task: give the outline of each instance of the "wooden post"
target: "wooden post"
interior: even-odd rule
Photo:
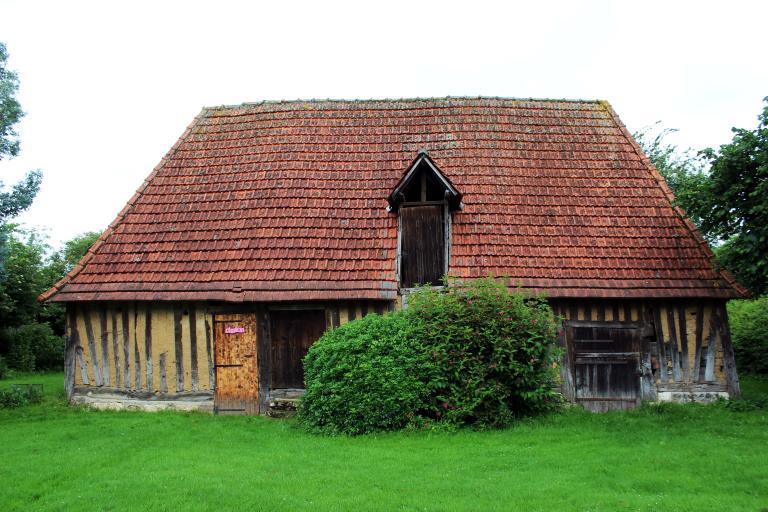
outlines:
[[[667,370],[668,372],[666,350],[662,328],[660,311],[658,305],[656,305],[653,310],[654,316],[654,326],[660,359],[659,364],[659,369],[661,382],[666,384],[668,380]]]
[[[99,310],[100,336],[102,356],[102,378],[104,386],[110,386],[110,370],[109,372],[110,363],[108,355],[108,340],[107,317],[107,313],[105,305],[100,303]]]
[[[96,348],[90,312],[88,308],[85,307],[81,309],[85,325],[86,333],[94,376],[95,382],[97,386],[101,387],[103,383],[101,371],[99,365],[98,353]]]
[[[124,366],[124,373],[123,377],[124,383],[124,387],[127,391],[131,387],[130,370],[130,336],[129,327],[130,321],[129,312],[127,306],[123,306],[122,317],[122,326]]]
[[[190,332],[191,370],[191,379],[192,391],[198,391],[199,387],[198,380],[197,340],[197,336],[196,313],[194,304],[190,304],[189,309],[189,328]]]
[[[174,330],[176,373],[176,392],[182,392],[184,388],[183,350],[182,337],[182,312],[178,307],[174,307]]]
[[[271,388],[271,330],[268,311],[263,307],[259,307],[256,312],[257,324],[257,337],[258,385],[259,414],[267,414],[269,407],[269,395]]]
[[[685,305],[681,304],[677,307],[678,316],[679,334],[680,338],[681,350],[682,355],[681,359],[683,374],[683,382],[690,382],[690,373],[688,351],[687,326],[685,315],[686,310]]]
[[[76,349],[79,344],[79,335],[76,320],[77,320],[75,308],[72,304],[67,304],[66,309],[69,321],[68,326],[68,332],[64,366],[65,381],[64,383],[67,399],[71,399],[74,391],[75,369]]]
[[[114,380],[116,388],[119,388],[121,384],[121,366],[120,361],[119,336],[117,325],[117,315],[114,306],[110,310],[113,355],[115,367],[115,373]]]
[[[145,356],[146,378],[146,390],[150,392],[154,391],[153,372],[152,345],[152,313],[151,304],[147,302],[145,314]]]
[[[674,308],[671,304],[667,304],[665,307],[667,314],[667,323],[669,331],[670,341],[670,350],[672,358],[673,370],[673,374],[675,382],[681,382],[681,371],[680,358],[677,340],[674,313]]]
[[[735,361],[735,357],[730,335],[729,323],[725,304],[722,303],[718,305],[719,312],[720,336],[722,341],[724,369],[726,377],[726,382],[730,398],[740,398],[741,394],[740,384]]]
[[[206,344],[206,349],[208,362],[209,382],[210,391],[214,391],[216,387],[216,379],[212,349],[212,338],[211,325],[206,314],[205,322]]]
[[[695,346],[694,363],[693,374],[691,381],[694,383],[700,382],[701,355],[703,336],[703,324],[704,310],[703,305],[700,301],[697,307],[697,311],[695,341],[696,345]]]

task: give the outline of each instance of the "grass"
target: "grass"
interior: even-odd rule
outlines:
[[[639,510],[762,510],[768,506],[768,410],[737,412],[722,406],[648,406],[634,412],[595,415],[576,410],[526,421],[506,431],[414,432],[352,438],[315,436],[304,433],[295,422],[256,417],[220,417],[190,413],[150,413],[95,411],[64,405],[60,373],[0,382],[44,382],[45,403],[0,413],[0,510],[355,510],[488,510],[583,510],[588,511]],[[768,381],[744,380],[747,398],[768,397]]]

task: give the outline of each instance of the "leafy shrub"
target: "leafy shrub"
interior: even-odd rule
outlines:
[[[299,415],[312,430],[328,433],[362,434],[369,432],[402,428],[427,400],[435,364],[413,334],[414,326],[405,313],[397,312],[385,316],[370,315],[327,332],[312,346],[304,360],[306,391],[302,398]]]
[[[64,343],[63,338],[54,334],[50,325],[41,323],[32,323],[16,328],[7,329],[5,335],[9,348],[8,359],[9,365],[18,370],[27,371],[59,369],[63,366],[64,350]]]
[[[36,386],[12,385],[9,389],[0,390],[0,408],[15,408],[32,403],[38,403],[42,401],[42,391]]]
[[[728,302],[728,312],[737,367],[742,372],[761,374],[768,374],[768,296],[752,300],[737,300]]]
[[[555,389],[556,362],[561,354],[555,349],[557,326],[551,309],[543,297],[533,297],[519,292],[512,293],[503,285],[489,278],[471,282],[463,287],[451,286],[440,289],[425,288],[409,296],[408,316],[418,321],[419,328],[415,332],[438,366],[439,379],[434,380],[429,413],[436,419],[460,425],[503,427],[516,417],[542,412],[556,407],[562,399]]]
[[[489,278],[460,287],[452,286],[439,290],[424,288],[410,295],[408,309],[384,316],[370,315],[328,332],[311,347],[304,361],[306,389],[299,415],[312,430],[333,433],[359,434],[381,430],[438,425],[448,428],[465,425],[503,427],[516,417],[548,410],[558,405],[560,396],[554,389],[555,363],[560,355],[555,348],[556,326],[553,314],[544,299],[511,292]]]

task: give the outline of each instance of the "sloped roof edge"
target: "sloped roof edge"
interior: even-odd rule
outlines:
[[[72,270],[50,288],[38,297],[38,301],[43,302],[48,300],[55,296],[66,284],[77,276],[83,269],[87,263],[91,260],[98,249],[114,231],[139,199],[150,184],[155,176],[173,156],[184,141],[192,132],[193,128],[197,125],[200,120],[209,109],[203,108],[199,114],[197,115],[170,149],[143,182],[116,217],[102,233],[97,240],[75,266]]]
[[[751,292],[745,287],[728,271],[724,269],[718,269],[714,254],[697,227],[686,215],[684,209],[674,205],[675,196],[665,179],[641,148],[608,101],[599,101],[609,113],[616,124],[625,136],[660,187],[675,212],[680,218],[691,235],[697,242],[699,247],[708,259],[713,270],[721,276],[741,297],[746,298],[751,296]]]

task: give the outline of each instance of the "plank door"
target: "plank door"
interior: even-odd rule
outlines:
[[[308,349],[323,333],[326,327],[325,310],[274,310],[269,312],[272,332],[272,356],[271,389],[304,389],[304,375],[302,359],[306,356]]]
[[[576,401],[589,410],[596,412],[636,408],[640,403],[640,363],[641,329],[634,324],[585,322],[569,322],[566,328],[570,348],[573,354],[574,368],[574,385]]]
[[[400,212],[401,246],[401,280],[402,286],[408,288],[420,284],[439,284],[442,277],[445,272],[445,251],[443,205],[401,207]]]
[[[259,414],[258,395],[258,365],[256,345],[256,314],[248,314],[232,314],[218,315],[214,316],[215,334],[215,362],[216,376],[215,399],[215,411],[220,414]]]

